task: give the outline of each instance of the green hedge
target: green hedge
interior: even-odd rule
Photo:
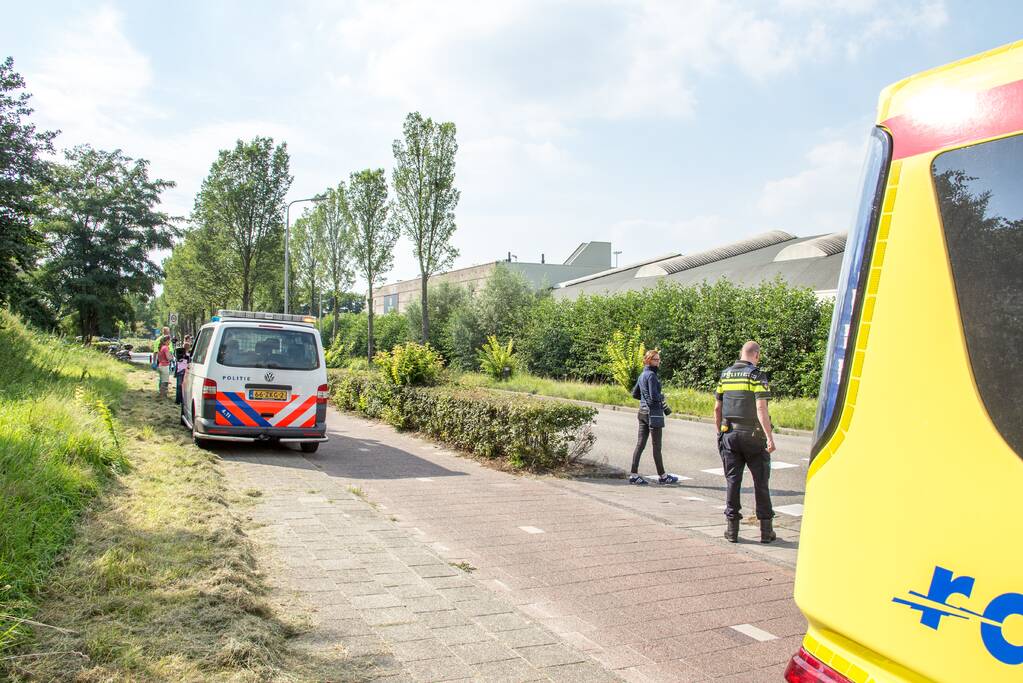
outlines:
[[[538,375],[594,382],[609,382],[606,345],[616,330],[630,331],[639,325],[646,348],[660,348],[662,357],[661,378],[704,391],[714,390],[721,370],[735,361],[744,342],[753,338],[763,346],[761,368],[770,374],[774,394],[785,396],[815,396],[819,387],[833,303],[819,300],[810,289],[793,288],[779,281],[752,288],[736,286],[724,280],[691,288],[667,283],[646,290],[626,292],[608,296],[583,296],[575,300],[541,299],[531,310],[529,320],[519,338],[518,349],[530,372]]]
[[[421,432],[458,449],[487,458],[504,459],[513,467],[540,470],[561,468],[586,454],[593,445],[594,438],[591,427],[596,409],[562,402],[499,394],[483,389],[465,389],[454,387],[399,387],[385,382],[375,373],[343,371],[331,371],[330,380],[333,401],[341,410],[354,411],[372,418],[382,419],[399,429]]]
[[[520,275],[502,268],[472,297],[459,298],[449,290],[437,290],[438,316],[431,324],[431,338],[436,338],[445,360],[456,369],[475,371],[480,368],[478,350],[492,334],[503,344],[514,338],[516,355],[524,369],[537,376],[601,383],[611,382],[607,346],[616,330],[629,334],[638,326],[644,347],[662,350],[662,379],[703,391],[714,390],[720,371],[735,361],[744,342],[753,338],[763,346],[761,368],[770,374],[774,394],[791,397],[814,397],[818,392],[833,306],[832,302],[819,300],[810,289],[792,287],[779,280],[754,287],[739,287],[725,280],[693,287],[662,281],[657,287],[605,296],[583,296],[575,300],[558,300],[545,293],[534,293]],[[339,332],[327,360],[332,367],[343,367],[347,357],[365,355],[366,314],[339,318]],[[419,335],[419,308],[412,307],[408,316],[393,313],[375,318],[376,350],[388,350]]]

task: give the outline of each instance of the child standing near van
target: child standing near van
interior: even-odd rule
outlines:
[[[175,403],[179,405],[182,403],[182,392],[181,387],[184,374],[186,372],[190,359],[188,337],[186,337],[184,345],[176,348],[174,354],[176,362],[174,367],[174,371],[176,379],[176,396]]]

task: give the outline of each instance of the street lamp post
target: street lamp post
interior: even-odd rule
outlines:
[[[294,204],[304,202],[314,202],[323,199],[323,195],[316,195],[315,197],[294,200],[287,204],[286,211],[286,220],[284,260],[284,314],[289,313],[290,297],[289,283],[290,279],[290,207]]]

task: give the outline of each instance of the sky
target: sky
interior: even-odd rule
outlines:
[[[910,74],[1019,39],[1012,28],[1023,25],[1023,3],[946,0],[780,0],[775,2],[682,0],[329,1],[8,2],[0,26],[0,59],[10,54],[33,96],[34,120],[41,128],[59,129],[58,148],[84,143],[150,160],[152,175],[178,183],[163,199],[163,210],[185,218],[217,152],[258,134],[287,142],[294,181],[288,198],[308,198],[363,168],[392,168],[392,144],[408,111],[457,124],[457,268],[504,258],[509,251],[523,261],[563,262],[581,241],[610,240],[624,264],[669,253],[690,253],[777,228],[800,236],[845,230],[854,215],[860,168],[880,89]],[[401,240],[388,282],[419,276],[410,243]]]

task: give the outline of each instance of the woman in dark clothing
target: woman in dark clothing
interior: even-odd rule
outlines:
[[[175,366],[176,388],[176,398],[175,402],[180,405],[182,402],[182,391],[181,387],[184,375],[190,361],[190,355],[189,340],[186,336],[184,345],[180,346],[175,349],[175,356],[176,362]]]
[[[652,441],[654,460],[661,484],[674,484],[678,482],[678,477],[672,474],[666,474],[662,463],[662,430],[665,424],[665,416],[671,412],[665,402],[658,375],[660,356],[657,350],[646,351],[644,359],[644,368],[632,392],[634,397],[640,400],[639,423],[637,444],[634,452],[629,482],[638,485],[647,485],[648,481],[638,474],[639,461],[649,437]]]

